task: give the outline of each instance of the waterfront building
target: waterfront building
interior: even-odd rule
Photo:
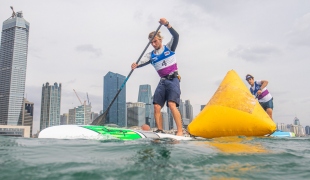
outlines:
[[[306,135],[310,135],[310,126],[306,126],[305,129],[305,133]]]
[[[298,118],[296,116],[294,119],[294,125],[300,125],[300,122]]]
[[[11,17],[3,22],[2,29],[0,52],[0,125],[22,125],[22,117],[24,98],[25,84],[26,76],[27,60],[28,48],[29,30],[30,24],[23,17],[23,13],[19,12],[15,13],[14,10]]]
[[[75,124],[78,125],[89,125],[91,122],[91,105],[86,105],[85,101],[84,104],[79,106],[75,107]]]
[[[289,132],[290,130],[290,128],[286,127],[288,126],[283,123],[277,123],[277,129],[285,132]]]
[[[145,112],[146,110],[145,114],[146,124],[147,124],[152,128],[156,127],[155,126],[154,111],[153,99],[152,98],[151,86],[147,84],[143,85],[140,85],[139,87],[138,102],[144,102],[145,104]]]
[[[126,85],[124,85],[124,86],[120,92],[109,110],[108,114],[106,118],[106,123],[109,124],[116,124],[121,127],[126,127],[127,123],[127,119],[126,100]],[[125,76],[116,73],[110,72],[109,72],[104,76],[103,81],[104,86],[103,95],[103,112],[105,112],[115,96],[122,85],[126,78]]]
[[[87,125],[91,124],[92,120],[92,116],[91,107],[92,109],[91,105],[87,105],[84,100],[84,104],[81,105],[73,108],[74,109],[69,109],[68,117],[67,118],[68,124],[79,125]]]
[[[60,117],[61,97],[61,83],[59,83],[59,86],[55,81],[54,85],[49,85],[48,81],[45,85],[43,84],[42,88],[41,105],[40,124],[40,131],[48,127],[54,126],[56,125],[60,125]]]
[[[300,123],[300,121],[296,116],[293,121],[295,122],[293,123],[295,124],[291,125],[290,130],[292,132],[294,132],[297,137],[300,137],[305,136],[305,129]]]
[[[67,113],[63,113],[63,115],[60,115],[60,125],[67,125],[68,124],[69,114]]]
[[[30,136],[32,136],[33,123],[34,107],[34,103],[30,102],[25,98],[24,99],[22,115],[22,126],[29,126],[30,128]]]
[[[69,109],[69,111],[68,124],[72,125],[76,124],[75,123],[76,110],[74,107],[73,109]]]
[[[0,135],[3,136],[7,136],[22,137],[29,138],[31,137],[30,130],[30,126],[26,126],[18,125],[19,126],[11,125],[0,125]]]
[[[127,107],[127,127],[138,126],[140,127],[141,126],[144,124],[145,124],[145,120],[146,108],[145,103],[141,102],[137,102],[133,103],[132,102],[128,102],[126,103]]]

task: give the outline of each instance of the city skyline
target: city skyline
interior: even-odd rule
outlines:
[[[309,73],[307,69],[309,53],[309,12],[307,8],[310,2],[302,1],[285,1],[262,2],[258,1],[228,2],[223,3],[215,1],[198,1],[190,2],[184,1],[158,2],[166,3],[167,7],[162,7],[156,4],[151,8],[143,1],[137,1],[138,6],[125,1],[122,7],[114,2],[101,2],[97,1],[90,3],[81,1],[69,2],[54,1],[44,2],[30,0],[28,2],[4,0],[1,4],[0,11],[0,18],[1,22],[9,18],[12,12],[10,8],[11,5],[27,14],[27,20],[32,23],[29,47],[25,97],[35,105],[34,122],[37,127],[39,119],[40,95],[42,82],[63,82],[63,87],[62,114],[79,103],[71,89],[76,89],[80,92],[88,92],[95,113],[102,109],[102,76],[109,71],[125,74],[129,73],[131,63],[135,61],[147,43],[147,34],[157,28],[159,17],[166,17],[180,35],[180,40],[177,52],[178,66],[182,77],[181,88],[183,99],[190,99],[194,110],[194,117],[199,113],[201,105],[206,104],[210,99],[228,70],[235,69],[243,80],[246,73],[252,73],[256,80],[265,79],[269,81],[268,88],[274,97],[274,119],[276,123],[291,124],[296,115],[304,126],[310,123],[310,115],[308,110],[310,97],[306,91],[308,84],[304,82]],[[136,69],[127,83],[127,102],[136,102],[139,84],[149,84],[154,88],[158,82],[158,77],[152,66]],[[161,30],[164,37],[163,42],[168,42],[171,36],[163,26]],[[96,21],[94,17],[100,17],[100,22]],[[82,16],[76,12],[83,12]],[[148,51],[152,50],[151,46]]]

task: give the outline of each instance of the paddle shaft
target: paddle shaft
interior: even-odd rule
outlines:
[[[131,69],[130,73],[128,75],[118,91],[113,99],[106,110],[106,111],[110,111],[109,110],[116,99],[123,88],[131,75],[133,73],[134,69]],[[151,39],[149,41],[147,45],[144,49],[140,56],[136,62],[136,64],[138,64],[145,52],[158,32],[162,25],[163,24],[160,24],[155,32],[155,33]],[[105,114],[104,112],[103,114]]]

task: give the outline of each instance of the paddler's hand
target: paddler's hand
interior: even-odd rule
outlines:
[[[262,92],[262,90],[258,90],[257,93],[257,95],[260,95]]]
[[[132,70],[136,69],[138,65],[139,64],[133,63],[131,66]]]
[[[164,18],[161,18],[159,21],[159,23],[169,28],[171,28],[171,26],[168,21]]]

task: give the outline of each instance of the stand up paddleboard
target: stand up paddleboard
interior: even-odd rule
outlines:
[[[123,128],[103,126],[85,125],[62,125],[56,126],[49,127],[45,129],[40,132],[38,138],[43,138],[66,139],[90,139],[105,140],[110,139],[129,140],[133,140],[145,138],[159,139],[164,138],[168,138],[178,140],[192,140],[192,138],[190,137],[178,136],[170,134],[157,133],[150,131],[143,131],[127,129]]]

